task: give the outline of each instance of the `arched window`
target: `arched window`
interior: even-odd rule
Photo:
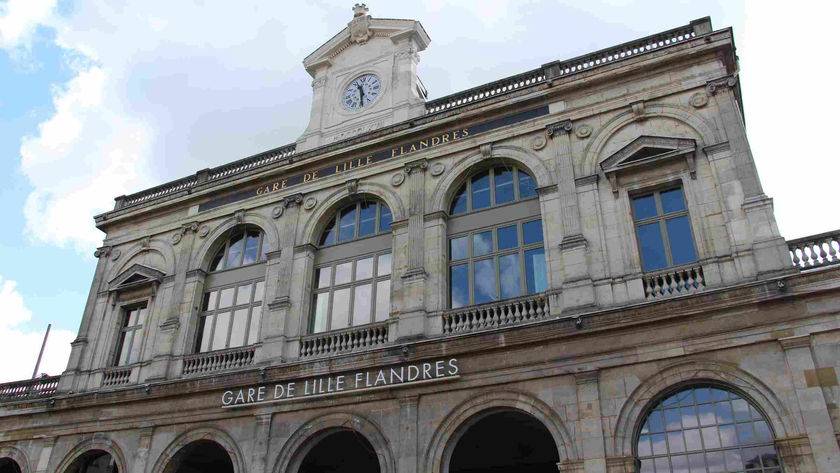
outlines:
[[[448,224],[448,239],[450,302],[452,308],[484,303],[541,292],[547,288],[543,230],[538,199],[530,198],[536,195],[533,178],[527,173],[514,167],[498,165],[488,170],[480,171],[472,175],[455,195],[450,207],[452,216]]]
[[[536,197],[536,186],[533,177],[528,173],[513,166],[498,166],[473,174],[459,189],[452,201],[450,208],[450,215],[458,215]]]
[[[374,200],[363,200],[355,202],[340,209],[332,216],[320,239],[320,248],[316,255],[313,307],[309,325],[309,333],[316,333],[388,320],[390,310],[391,268],[391,211],[384,203]]]
[[[648,414],[637,436],[636,453],[641,465],[640,473],[685,472],[725,472],[780,473],[781,469],[778,454],[774,446],[774,436],[766,419],[760,411],[747,400],[735,393],[717,386],[693,386],[666,396],[654,406]]]
[[[101,450],[92,450],[86,452],[78,457],[65,471],[65,473],[118,473],[119,469],[115,461],[109,453]]]
[[[254,344],[258,342],[265,288],[265,263],[268,246],[262,229],[252,225],[242,225],[232,229],[225,235],[210,265],[210,272],[205,281],[205,290],[201,302],[195,352],[205,352]]]

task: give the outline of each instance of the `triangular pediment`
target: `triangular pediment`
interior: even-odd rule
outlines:
[[[133,264],[109,282],[109,291],[117,291],[139,287],[151,284],[160,284],[165,276],[163,272],[153,268],[139,264]]]
[[[638,137],[603,161],[600,166],[605,173],[619,170],[634,166],[646,164],[694,152],[696,148],[696,142],[692,139],[650,136],[644,135]]]
[[[418,21],[405,19],[380,19],[365,15],[354,19],[343,29],[305,58],[303,64],[309,74],[315,77],[317,70],[322,67],[329,66],[333,58],[350,47],[362,45],[373,37],[386,37],[396,42],[409,37],[413,38],[418,51],[424,50],[430,42],[430,38]]]

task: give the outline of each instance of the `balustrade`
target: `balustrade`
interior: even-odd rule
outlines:
[[[705,281],[702,266],[698,265],[673,268],[655,273],[644,275],[643,282],[646,299],[655,299],[686,294],[695,293],[705,288]]]
[[[188,355],[183,358],[183,364],[182,375],[189,375],[204,374],[246,367],[252,364],[254,360],[256,347],[254,344],[249,346],[233,348],[229,349]]]
[[[443,333],[448,334],[464,333],[493,328],[530,322],[545,319],[549,316],[550,312],[548,298],[543,294],[507,300],[501,302],[474,306],[447,311],[442,315]]]
[[[793,265],[798,268],[803,269],[810,269],[837,264],[840,260],[840,231],[833,231],[789,241],[788,246]]]
[[[132,367],[115,367],[107,369],[103,373],[102,386],[105,387],[116,386],[129,384],[132,371]]]
[[[55,394],[57,389],[60,376],[44,376],[33,379],[0,384],[0,401],[13,401],[44,398],[49,397]]]
[[[302,338],[300,348],[300,357],[304,358],[353,352],[383,345],[388,342],[388,322],[383,322],[352,328],[309,335]]]

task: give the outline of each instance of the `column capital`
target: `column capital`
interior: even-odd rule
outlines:
[[[737,84],[738,80],[737,75],[732,74],[717,79],[711,80],[706,83],[706,90],[709,95],[715,95],[719,90],[723,90],[725,88],[732,88]]]
[[[424,172],[428,167],[428,160],[425,158],[406,163],[404,166],[404,171],[407,175],[411,175],[415,171]]]
[[[780,344],[784,350],[788,350],[796,348],[806,348],[810,347],[811,343],[810,335],[802,335],[800,336],[787,337],[778,339]]]
[[[573,125],[571,119],[567,119],[561,121],[550,124],[546,126],[546,130],[548,137],[553,139],[557,135],[570,134],[573,129]]]

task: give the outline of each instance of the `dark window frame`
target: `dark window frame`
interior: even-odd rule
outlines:
[[[203,292],[199,309],[194,346],[194,353],[205,353],[254,345],[260,342],[260,332],[266,291],[264,278],[254,278],[217,286]],[[231,346],[231,337],[233,333],[233,324],[236,311],[247,309],[247,319],[244,330],[244,340],[242,345]],[[218,348],[213,348],[218,315],[230,314],[227,326],[224,347]],[[233,289],[231,305],[221,308],[219,304],[223,290]],[[248,302],[241,304],[237,304],[240,286],[247,286],[251,289]],[[251,342],[251,329],[255,321],[254,310],[259,309],[255,339]],[[204,334],[207,329],[205,325],[208,318],[213,317],[207,337],[208,347],[203,347]],[[263,283],[262,295],[257,301],[257,285]],[[213,308],[209,309],[210,297],[214,298]]]
[[[146,299],[130,302],[124,304],[119,307],[119,328],[113,354],[111,365],[115,367],[122,366],[129,366],[141,361],[143,345],[145,333],[145,327],[149,317],[149,301]],[[133,325],[129,325],[131,313],[137,310],[137,318],[140,322]],[[124,362],[122,359],[123,349],[126,345],[126,338],[128,338],[127,358]],[[131,360],[132,350],[137,347],[136,360]],[[145,313],[141,321],[140,313]]]
[[[639,256],[640,265],[644,273],[652,273],[678,267],[694,264],[700,259],[689,209],[689,204],[683,183],[680,181],[632,191],[628,193],[633,229],[633,236]],[[692,262],[674,264],[671,239],[666,226],[666,221],[676,217],[686,217],[689,227],[689,233],[691,237],[691,243],[695,258]],[[653,223],[658,223],[659,233],[662,240],[665,253],[666,265],[660,268],[646,270],[642,243],[639,238],[637,228],[643,225],[647,225]],[[662,205],[661,194],[665,192],[677,190],[680,189],[685,208],[682,210],[665,213]],[[656,209],[656,215],[651,217],[637,218],[634,201],[648,196],[653,196]]]
[[[536,179],[529,171],[519,166],[496,162],[494,164],[468,174],[464,180],[460,183],[455,192],[450,199],[448,210],[448,214],[452,217],[457,217],[498,207],[509,205],[539,197],[539,193]],[[497,203],[496,194],[496,175],[495,170],[498,168],[503,168],[510,171],[513,175],[512,182],[514,190],[514,197],[510,202]],[[488,176],[489,195],[490,203],[488,206],[476,209],[473,204],[473,195],[472,188],[474,179],[484,173]],[[523,197],[520,187],[520,172],[526,175],[532,181],[534,191],[533,195],[528,195]],[[467,202],[465,211],[454,212],[455,203],[462,194],[466,196]]]
[[[210,261],[208,272],[214,273],[236,269],[253,265],[260,264],[265,262],[268,248],[267,245],[265,231],[257,225],[248,224],[238,225],[226,231],[223,237],[225,242],[214,252],[214,256]],[[249,230],[256,230],[260,233],[257,248],[257,259],[251,263],[243,264],[246,252],[244,247],[247,243],[248,233]],[[242,231],[243,239],[243,247],[237,264],[228,267],[227,263],[232,239],[238,231]],[[221,267],[217,269],[213,268],[220,254],[221,254]]]
[[[322,229],[318,242],[319,247],[332,247],[355,241],[373,237],[389,233],[392,231],[393,219],[393,213],[388,205],[380,199],[368,198],[362,198],[339,208],[332,213],[328,222]],[[376,206],[374,221],[374,232],[366,235],[359,235],[361,216],[361,206],[366,203],[375,204]],[[353,227],[354,236],[346,240],[340,240],[341,236],[340,222],[341,214],[353,206],[355,213]],[[383,208],[387,210],[391,220],[386,231],[382,229],[382,224]],[[327,244],[326,240],[332,230],[332,241]]]

